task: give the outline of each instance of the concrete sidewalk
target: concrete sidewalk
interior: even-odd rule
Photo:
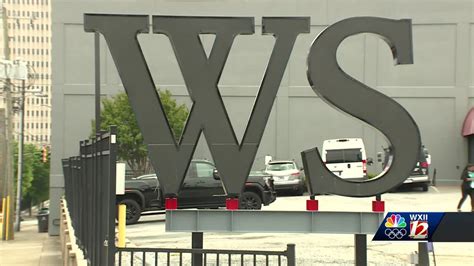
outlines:
[[[19,265],[32,265],[51,266],[62,265],[59,236],[51,237],[46,233],[38,233],[37,219],[28,219],[21,223],[21,232],[15,232],[15,239],[10,241],[0,241],[0,266]]]

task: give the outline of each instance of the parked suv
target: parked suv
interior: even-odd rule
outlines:
[[[305,182],[304,178],[303,169],[298,168],[297,164],[293,161],[281,160],[276,161],[270,161],[266,166],[265,172],[268,174],[273,176],[275,189],[278,191],[290,191],[297,195],[302,195],[305,190]]]
[[[178,196],[178,208],[216,208],[225,206],[226,194],[218,174],[213,163],[205,160],[193,160],[190,165],[184,181]],[[142,212],[160,210],[164,210],[164,198],[156,174],[149,174],[125,181],[125,195],[117,195],[117,203],[123,204],[127,205],[126,224],[132,224],[138,221]],[[262,205],[268,205],[276,200],[276,193],[273,186],[273,180],[271,176],[262,174],[256,174],[248,177],[244,190],[240,198],[240,209],[260,209]]]
[[[427,192],[431,181],[429,178],[429,161],[432,159],[428,152],[428,151],[423,144],[419,152],[419,157],[415,167],[409,177],[403,182],[402,186],[421,187],[423,191]],[[389,159],[390,155],[390,147],[385,149],[385,158],[383,164],[383,168],[387,167],[387,163]]]

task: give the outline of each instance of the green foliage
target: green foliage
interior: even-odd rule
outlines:
[[[49,174],[50,170],[49,157],[47,162],[42,162],[42,149],[32,144],[24,144],[23,157],[22,193],[23,205],[21,206],[29,206],[38,204],[48,199],[49,197]],[[14,172],[15,188],[16,188],[18,165],[18,143],[15,143],[14,152]]]
[[[138,175],[149,172],[150,166],[147,155],[147,148],[145,144],[134,114],[128,100],[128,96],[124,93],[120,93],[110,98],[102,99],[101,121],[100,128],[105,131],[112,125],[116,125],[118,134],[118,156],[119,160],[126,161],[135,174]],[[160,99],[162,103],[170,125],[173,131],[176,140],[179,140],[185,124],[189,112],[187,107],[183,104],[179,105],[172,97],[171,93],[167,90],[163,91],[159,91]],[[93,119],[92,124],[92,135],[95,135],[95,122]]]
[[[368,179],[372,179],[376,177],[378,174],[374,173],[368,173],[367,176]]]

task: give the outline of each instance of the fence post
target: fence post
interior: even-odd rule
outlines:
[[[429,261],[428,246],[427,242],[418,242],[418,265],[421,266],[429,266]]]
[[[203,233],[201,232],[192,232],[192,249],[203,249]],[[193,266],[202,266],[202,253],[192,253],[192,259],[191,261]]]
[[[367,236],[364,234],[355,234],[355,265],[358,266],[366,266],[367,264]]]
[[[115,265],[115,255],[116,251],[115,240],[115,222],[117,214],[116,205],[116,173],[117,151],[117,126],[111,126],[108,144],[109,152],[108,173],[108,177],[107,179],[109,186],[107,190],[109,199],[106,201],[108,204],[107,208],[108,212],[107,241],[107,265],[111,266]]]
[[[287,265],[290,266],[295,266],[296,264],[296,257],[295,248],[295,244],[287,244]]]

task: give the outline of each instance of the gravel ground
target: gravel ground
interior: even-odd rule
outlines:
[[[250,233],[240,234],[204,233],[204,247],[208,249],[227,249],[283,251],[289,243],[296,244],[296,251],[297,265],[354,265],[354,235],[318,234],[303,234],[291,233],[272,234]],[[442,187],[437,189],[432,187],[429,192],[409,191],[385,194],[382,199],[386,201],[386,211],[454,211],[460,196],[459,187]],[[164,226],[164,215],[143,216],[139,224],[127,226],[127,236],[134,245],[142,247],[180,248],[191,248],[191,233],[166,233]],[[417,242],[371,242],[373,235],[368,235],[368,259],[369,265],[410,265],[409,255],[417,250]],[[436,265],[474,265],[474,243],[434,243],[435,256],[430,256],[432,263],[436,260]],[[372,198],[349,198],[329,195],[318,197],[321,211],[370,211]],[[275,203],[262,209],[266,210],[304,210],[307,196],[295,197],[279,197]],[[146,257],[146,262],[154,262],[154,253]],[[190,258],[183,256],[183,265],[190,265]],[[215,265],[215,258],[210,257],[208,265]],[[470,202],[466,201],[463,211],[468,211]],[[244,264],[253,261],[253,258],[247,258]],[[175,260],[170,264],[175,266],[179,260]],[[178,255],[172,255],[172,259],[179,259]],[[165,262],[166,257],[160,257],[160,261]],[[136,262],[142,261],[135,256]],[[269,265],[278,265],[276,261]],[[236,263],[240,265],[240,259]]]

